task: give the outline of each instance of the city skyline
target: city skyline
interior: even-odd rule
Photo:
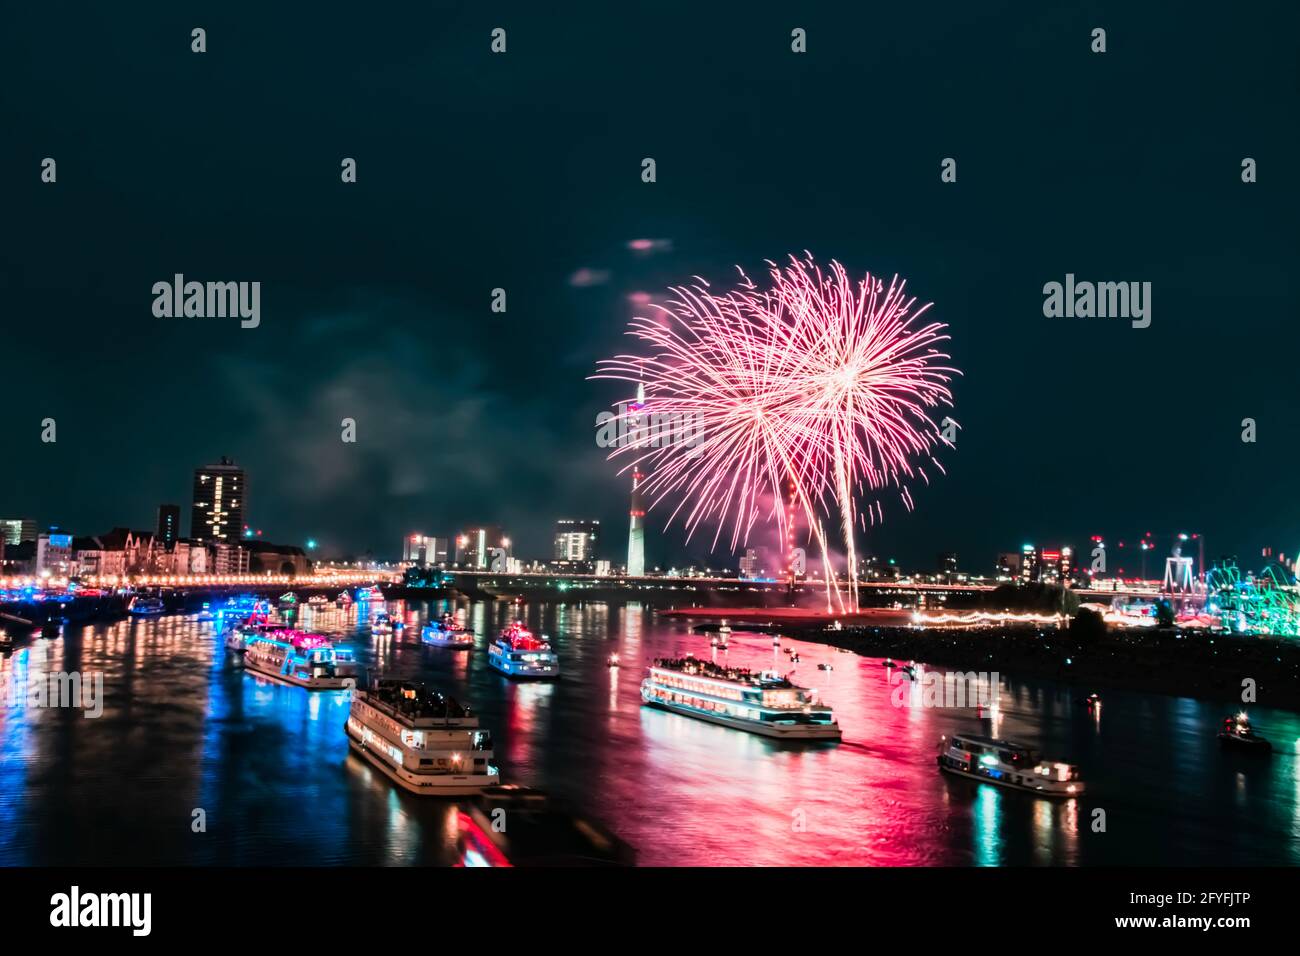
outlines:
[[[646,540],[642,499],[637,488],[640,473],[634,472],[631,515],[627,537],[598,535],[601,519],[565,517],[552,518],[550,541],[536,548],[512,535],[500,524],[453,523],[454,532],[441,528],[404,531],[401,545],[362,553],[321,547],[319,536],[310,534],[297,543],[264,533],[259,525],[242,522],[247,471],[229,456],[221,455],[215,463],[194,467],[189,539],[238,544],[264,540],[302,548],[314,558],[328,560],[461,564],[468,530],[477,528],[479,556],[474,563],[487,567],[487,548],[503,544],[507,553],[527,563],[542,563],[562,559],[559,526],[571,523],[586,541],[577,553],[572,570],[600,559],[614,568],[623,567],[636,574],[627,560]],[[1149,560],[1158,576],[1162,559],[1195,547],[1195,574],[1199,575],[1224,559],[1262,566],[1276,560],[1293,566],[1300,558],[1300,546],[1264,545],[1257,554],[1212,545],[1207,548],[1205,534],[1180,530],[1083,535],[1077,543],[1067,535],[1051,534],[1041,537],[1080,560],[1074,567],[1084,569],[1100,544],[1111,562],[1103,574],[1150,578]],[[148,533],[149,524],[111,520],[88,530],[0,512],[0,543],[18,544],[45,531],[92,537],[107,529]],[[649,569],[696,565],[741,568],[746,556],[753,556],[769,570],[784,565],[781,542],[772,535],[770,541],[749,540],[732,552],[711,550],[702,560],[641,564]],[[1033,543],[1014,548],[1015,535],[1004,535],[994,546],[977,552],[967,552],[957,571],[980,575],[1005,569],[1005,556],[1036,549]],[[164,503],[155,507],[155,536],[170,546],[181,537],[180,506]],[[211,531],[213,520],[212,485],[221,474],[230,484],[225,511],[217,510],[227,527],[240,529],[233,534],[196,534],[196,530]],[[927,553],[924,546],[907,553],[899,566],[919,572],[929,569],[930,561],[920,555],[939,553],[941,564],[963,553],[938,542]],[[898,560],[898,554],[866,550],[862,553],[864,569],[868,561]],[[814,542],[801,541],[813,554],[820,554]]]

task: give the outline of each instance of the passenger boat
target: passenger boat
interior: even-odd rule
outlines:
[[[743,668],[723,666],[689,656],[681,659],[660,659],[655,661],[641,685],[641,695],[645,704],[688,716],[774,738],[808,740],[840,740],[841,732],[830,708],[816,699],[816,692],[796,685],[773,671],[755,672]]]
[[[278,601],[278,605],[281,611],[286,611],[295,610],[298,605],[298,599],[296,594],[292,592],[288,592],[280,596]]]
[[[366,588],[359,589],[356,598],[359,601],[381,602],[385,600],[382,590],[376,585]]]
[[[393,625],[387,613],[381,612],[375,616],[371,626],[372,633],[381,634],[390,634],[393,630]]]
[[[249,639],[258,636],[284,630],[287,626],[273,614],[267,601],[254,601],[251,612],[244,617],[231,620],[224,638],[224,644],[227,649],[240,654],[244,653]]]
[[[1042,796],[1071,798],[1082,794],[1085,788],[1076,767],[1065,763],[1044,761],[1032,750],[1024,745],[991,737],[971,735],[955,735],[941,739],[941,751],[937,759],[939,768],[945,772],[1011,788],[1033,792]]]
[[[328,599],[323,595],[319,594],[312,594],[307,600],[306,604],[314,608],[322,608],[328,605],[329,603]]]
[[[537,638],[520,621],[516,621],[504,630],[498,638],[489,645],[489,665],[510,677],[558,678],[560,673],[559,661],[545,637]]]
[[[493,757],[491,733],[480,728],[477,716],[454,700],[420,683],[397,680],[381,680],[354,694],[346,727],[350,746],[403,789],[416,794],[446,796],[471,795],[501,782]]]
[[[339,594],[336,600],[337,606],[344,607],[350,606],[353,602],[351,594],[345,590]]]
[[[158,616],[164,614],[165,606],[162,600],[156,597],[142,597],[138,596],[132,599],[128,608],[128,613],[135,616]]]
[[[226,648],[237,654],[244,654],[250,642],[260,637],[277,635],[286,631],[286,626],[283,622],[266,618],[251,618],[227,633],[224,639]]]
[[[1272,747],[1270,741],[1255,733],[1245,713],[1241,712],[1234,717],[1225,718],[1222,728],[1217,736],[1223,746],[1256,753],[1271,753]]]
[[[355,685],[356,665],[351,650],[335,647],[326,637],[291,630],[277,629],[246,638],[245,669],[277,681],[314,690],[341,689]]]
[[[427,624],[422,628],[421,635],[422,642],[434,646],[461,649],[472,648],[474,643],[474,634],[460,625],[449,615],[444,615],[440,620]]]
[[[199,613],[197,619],[201,622],[212,621],[216,619],[216,615],[212,610],[209,602],[204,602]]]
[[[7,631],[0,629],[0,652],[6,652],[13,649],[14,643],[12,636]]]

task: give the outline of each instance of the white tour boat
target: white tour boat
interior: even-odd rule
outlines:
[[[493,758],[491,733],[478,727],[478,717],[454,700],[419,683],[396,680],[384,680],[354,694],[346,727],[350,746],[401,787],[415,794],[451,796],[473,794],[500,783],[499,772]]]
[[[937,765],[945,772],[1015,789],[1031,791],[1045,796],[1070,798],[1084,793],[1084,785],[1075,766],[1059,762],[1044,761],[1028,747],[1005,740],[985,736],[957,734],[943,739]]]
[[[560,675],[559,661],[545,637],[537,638],[520,621],[516,621],[504,630],[498,638],[489,645],[489,665],[511,677],[556,678]]]
[[[314,690],[332,690],[355,686],[356,666],[351,650],[335,647],[326,637],[297,631],[278,629],[247,638],[244,659],[246,669],[277,681]]]
[[[743,668],[723,666],[689,656],[685,658],[655,660],[641,686],[643,703],[676,713],[775,738],[806,740],[840,740],[841,732],[830,708],[817,699],[815,690],[800,687],[774,672],[754,672]]]
[[[468,649],[474,646],[474,634],[461,625],[449,614],[444,614],[440,620],[428,623],[422,628],[421,637],[422,642],[433,646],[457,649]]]

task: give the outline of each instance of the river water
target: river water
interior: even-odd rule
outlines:
[[[470,653],[420,645],[419,624],[452,604],[389,602],[386,610],[409,621],[404,637],[371,635],[365,608],[304,610],[302,626],[348,642],[370,674],[423,679],[473,707],[494,735],[503,779],[567,796],[630,843],[645,865],[903,865],[1300,864],[1300,714],[1252,707],[1252,722],[1276,747],[1271,757],[1222,752],[1214,737],[1225,706],[1181,698],[1107,691],[1096,714],[1076,703],[1087,690],[1003,674],[993,731],[1079,765],[1089,790],[1079,799],[1061,803],[949,777],[935,769],[936,744],[943,733],[989,731],[971,709],[896,706],[889,672],[878,660],[786,638],[778,651],[769,635],[734,632],[726,659],[742,666],[791,668],[785,648],[799,651],[793,676],[833,706],[845,738],[838,744],[788,744],[641,706],[639,693],[645,663],[657,656],[711,655],[708,639],[638,604],[462,604],[459,608],[479,640]],[[0,660],[5,687],[21,687],[29,675],[62,671],[103,674],[103,714],[17,705],[8,693],[0,703],[0,865],[162,864],[439,864],[453,860],[454,819],[450,803],[406,795],[349,752],[343,730],[348,704],[346,692],[311,692],[255,679],[225,650],[215,626],[190,615],[67,628],[61,639],[35,639]],[[552,637],[565,674],[555,683],[513,682],[486,666],[486,641],[516,615]],[[606,666],[614,650],[623,666]]]

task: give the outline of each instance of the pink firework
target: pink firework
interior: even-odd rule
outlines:
[[[847,564],[850,607],[857,607],[855,527],[882,519],[878,491],[894,487],[908,508],[913,507],[908,482],[917,477],[928,482],[925,466],[938,446],[950,444],[930,415],[933,410],[953,403],[948,385],[957,373],[937,346],[947,339],[943,324],[919,322],[929,306],[918,307],[897,276],[887,286],[869,274],[855,283],[837,261],[824,273],[808,254],[782,268],[769,261],[769,287],[761,289],[742,272],[739,286],[719,296],[704,283],[671,289],[673,297],[650,317],[633,319],[629,333],[643,345],[643,353],[603,361],[596,376],[644,384],[644,400],[620,409],[621,424],[632,437],[611,452],[647,474],[641,489],[652,507],[675,499],[669,522],[681,518],[690,537],[702,523],[716,523],[715,547],[728,527],[733,552],[761,518],[774,518],[784,540],[791,540],[797,511],[821,547],[827,578],[827,600],[840,592],[830,565],[822,517],[838,511]]]

